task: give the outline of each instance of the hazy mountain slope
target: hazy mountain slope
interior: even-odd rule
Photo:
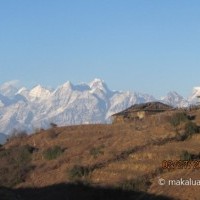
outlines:
[[[7,136],[5,134],[1,133],[0,134],[0,144],[4,144],[6,142],[7,138]]]
[[[113,114],[121,111],[136,103],[142,103],[156,100],[152,95],[133,92],[125,92],[113,91],[109,89],[105,82],[99,79],[95,79],[88,84],[84,83],[78,85],[74,85],[69,81],[59,86],[55,90],[50,90],[40,85],[36,86],[30,90],[25,87],[20,87],[12,81],[4,84],[0,86],[0,132],[8,134],[12,132],[15,129],[23,130],[25,129],[30,132],[39,127],[47,128],[51,122],[57,123],[59,125],[85,124],[92,123],[105,123],[110,121],[110,116]],[[196,99],[196,95],[200,94],[200,88],[195,88],[192,95],[188,101],[175,92],[168,93],[166,97],[159,99],[163,102],[178,107],[188,106],[190,102],[194,103]]]

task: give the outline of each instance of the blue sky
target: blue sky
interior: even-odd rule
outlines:
[[[159,96],[165,95],[169,90],[175,90],[185,96],[189,95],[194,86],[200,86],[200,1],[196,0],[169,0],[165,1],[155,0],[62,0],[36,0],[32,1],[20,0],[8,0],[0,2],[0,72],[1,76],[0,83],[10,80],[18,79],[25,85],[30,87],[39,83],[43,85],[55,87],[69,80],[75,83],[88,82],[97,77],[103,79],[108,84],[111,89],[120,90],[140,91]]]

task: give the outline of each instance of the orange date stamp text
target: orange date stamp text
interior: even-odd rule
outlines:
[[[171,160],[166,160],[162,161],[162,168],[165,169],[170,169],[168,170],[173,169],[200,169],[200,160],[173,160],[175,161]]]

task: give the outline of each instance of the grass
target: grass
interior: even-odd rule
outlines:
[[[43,155],[46,160],[52,160],[57,158],[63,154],[63,149],[62,148],[58,146],[54,146],[54,147],[49,148],[43,152]]]
[[[88,166],[84,166],[76,165],[74,166],[69,170],[68,175],[69,173],[69,178],[73,180],[76,179],[82,178],[87,176],[91,173],[92,169]]]
[[[52,127],[48,132],[48,137],[51,139],[55,139],[57,136],[56,132]]]
[[[177,112],[179,113],[174,113],[169,119],[170,124],[174,127],[176,127],[182,123],[180,122],[185,122],[189,119],[188,118],[185,112]]]
[[[20,147],[23,144],[35,145],[39,150],[36,154],[31,155],[35,168],[33,172],[29,173],[31,165],[26,166],[25,173],[20,176],[21,182],[20,187],[24,187],[29,184],[33,183],[39,187],[46,185],[55,184],[66,181],[72,182],[89,180],[89,184],[100,185],[111,185],[115,186],[123,180],[121,187],[125,190],[137,191],[146,190],[149,184],[148,180],[137,178],[142,177],[148,173],[159,167],[164,159],[176,160],[180,158],[180,153],[187,145],[187,151],[197,153],[200,142],[200,135],[197,134],[193,137],[189,138],[183,142],[178,142],[175,140],[164,143],[162,141],[176,136],[177,134],[169,123],[168,117],[174,115],[176,111],[173,111],[162,115],[160,124],[155,126],[153,121],[158,118],[149,117],[147,122],[148,128],[139,130],[132,129],[135,124],[94,125],[88,125],[61,127],[55,127],[53,132],[49,134],[50,129],[37,134],[32,135],[22,140],[10,141],[0,149],[0,154],[12,154],[8,157],[14,156],[12,152],[2,150],[3,148],[8,149],[12,146]],[[4,164],[5,158],[0,158],[1,172],[4,176],[0,176],[0,178],[6,176],[3,174],[12,174],[8,162]],[[177,129],[180,134],[180,140],[185,140],[185,132],[187,121],[183,120]],[[197,112],[197,118],[193,121],[198,125],[200,119]],[[57,152],[54,148],[55,146],[59,147]],[[62,152],[67,148],[67,154]],[[54,133],[57,133],[58,137],[54,137]],[[189,125],[189,131],[193,126]],[[168,153],[173,151],[173,155]],[[44,153],[48,155],[44,158]],[[185,160],[186,155],[182,155]],[[174,176],[178,172],[174,171]],[[99,168],[98,163],[102,164]],[[157,145],[160,140],[161,144]],[[106,145],[103,148],[102,144]],[[153,178],[150,179],[153,183]],[[156,181],[156,188],[158,185]],[[51,162],[48,160],[54,160]]]
[[[141,177],[141,178],[131,180],[127,180],[123,182],[120,184],[120,188],[124,189],[122,190],[131,191],[147,191],[151,184],[151,182],[147,179],[145,177]]]
[[[102,149],[106,146],[102,145],[101,146],[92,148],[90,151],[90,155],[94,156],[93,157],[93,158],[97,158],[99,156],[104,154],[104,151]]]
[[[192,160],[192,154],[185,150],[183,151],[182,151],[180,156],[180,160],[187,161]]]
[[[185,125],[185,132],[189,135],[196,134],[194,133],[199,133],[199,127],[193,122],[187,122]]]

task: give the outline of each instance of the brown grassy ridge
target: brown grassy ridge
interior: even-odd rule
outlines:
[[[174,170],[162,170],[161,165],[163,160],[178,160],[182,151],[185,150],[197,155],[200,151],[199,147],[200,143],[200,135],[194,134],[183,141],[177,140],[177,135],[184,132],[184,127],[187,122],[183,122],[175,128],[170,124],[168,118],[178,111],[173,111],[163,114],[159,114],[148,119],[137,123],[129,123],[105,125],[101,124],[95,125],[85,125],[62,127],[55,127],[48,130],[43,130],[32,135],[16,138],[6,143],[0,150],[0,156],[6,152],[8,154],[2,156],[0,162],[0,172],[4,175],[7,169],[10,177],[19,177],[18,181],[6,180],[8,184],[4,185],[1,181],[1,185],[12,188],[41,188],[64,183],[76,183],[77,181],[86,183],[93,187],[116,188],[120,188],[124,190],[130,190],[150,193],[156,195],[162,195],[177,199],[194,199],[200,195],[198,188],[190,187],[184,189],[184,195],[181,187],[159,186],[157,181],[159,177],[166,178],[166,179],[180,177],[193,177],[200,178],[196,170],[182,170],[178,169]],[[57,146],[58,155],[53,151],[57,155],[52,159],[47,159],[50,157],[45,157],[45,152],[50,153],[48,152]],[[196,116],[193,122],[200,125],[200,114],[199,109],[186,114],[191,114]],[[11,157],[19,158],[13,163],[13,159],[7,160],[9,154]],[[22,167],[19,162],[22,156],[24,164]],[[18,154],[19,148],[21,148],[22,154]],[[75,171],[71,170],[78,166]],[[190,194],[193,190],[193,195]]]

